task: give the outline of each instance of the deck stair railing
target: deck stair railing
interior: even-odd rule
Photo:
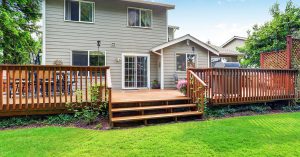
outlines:
[[[104,101],[108,102],[111,98],[111,84],[109,84],[109,67],[76,66],[56,66],[48,65],[50,66],[30,65],[0,65],[0,116],[30,115],[35,114],[48,114],[61,113],[66,111],[66,104],[71,103],[85,103],[87,104],[92,101],[90,94],[91,92],[90,87],[97,85],[99,88],[99,101]]]
[[[206,100],[207,94],[206,96],[207,91],[207,87],[208,87],[206,83],[198,76],[191,70],[187,70],[187,96],[191,98],[192,103],[198,104],[197,105],[198,111],[203,113],[204,112],[205,102],[206,104]]]

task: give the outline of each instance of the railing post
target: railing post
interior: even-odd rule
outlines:
[[[187,97],[190,97],[190,69],[187,69]]]

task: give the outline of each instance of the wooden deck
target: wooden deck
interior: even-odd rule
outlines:
[[[154,102],[170,100],[170,101],[177,100],[189,100],[189,98],[185,96],[178,91],[174,89],[159,90],[155,90],[151,89],[152,90],[113,90],[112,93],[112,102],[113,104],[126,103],[145,102]]]

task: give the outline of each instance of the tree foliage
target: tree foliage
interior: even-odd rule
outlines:
[[[29,63],[30,59],[30,53],[34,53],[37,54],[41,47],[41,43],[38,39],[33,37],[34,35],[36,36],[40,35],[39,28],[37,24],[41,18],[41,0],[0,0],[0,59],[0,63],[13,64],[24,64]]]
[[[270,12],[272,16],[272,20],[260,26],[254,25],[251,31],[248,31],[248,38],[246,42],[244,47],[240,48],[239,51],[244,52],[245,56],[241,61],[242,65],[246,67],[255,67],[259,66],[260,56],[260,52],[268,52],[281,50],[286,48],[286,36],[294,34],[298,36],[299,35],[300,21],[300,8],[298,7],[290,0],[287,3],[285,10],[281,12],[279,3],[276,3],[271,7]]]

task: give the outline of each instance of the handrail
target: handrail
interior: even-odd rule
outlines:
[[[293,69],[272,69],[258,68],[260,69],[256,68],[217,68],[213,67],[211,68],[190,68],[188,69],[192,71],[196,71],[211,70],[246,70],[261,71],[292,71],[296,72],[299,70]]]
[[[208,87],[207,85],[200,77],[195,74],[192,70],[188,69],[187,72],[187,96],[191,98],[192,103],[196,103],[197,105],[198,111],[203,113],[204,111],[206,100],[207,87]]]
[[[205,82],[198,77],[194,72],[190,70],[190,72],[202,85],[206,87],[208,86]]]

